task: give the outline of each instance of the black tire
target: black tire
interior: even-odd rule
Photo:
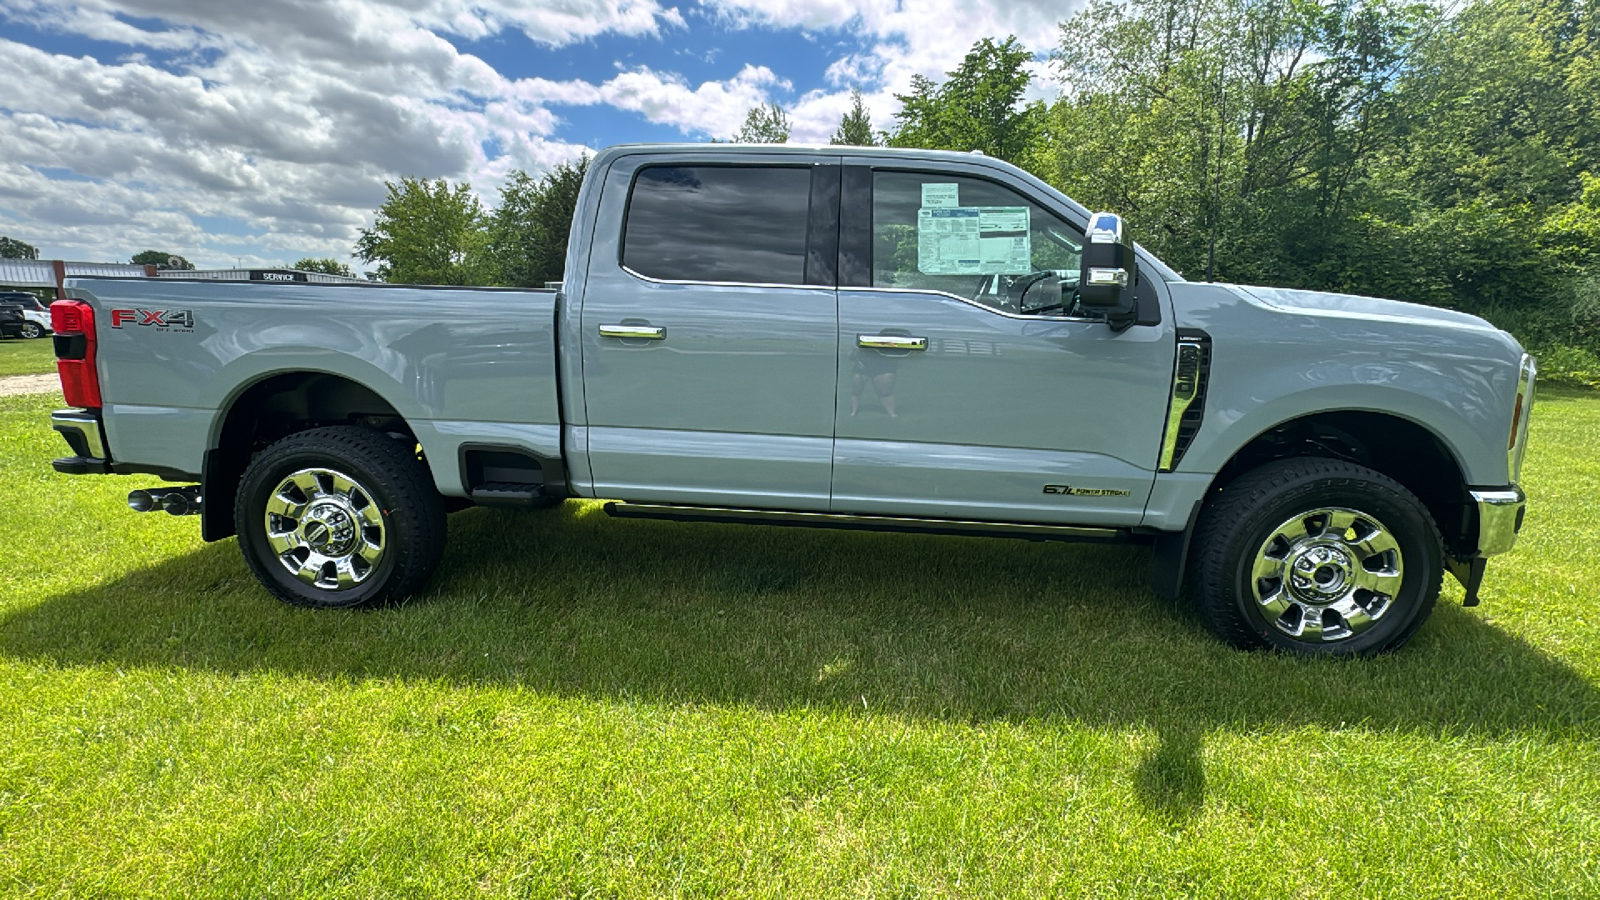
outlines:
[[[43,337],[45,333],[45,329],[37,323],[32,321],[28,321],[23,324],[20,334],[22,338],[33,339]]]
[[[1409,640],[1430,614],[1440,590],[1444,556],[1438,530],[1426,507],[1402,485],[1376,471],[1348,462],[1319,457],[1273,461],[1238,477],[1209,498],[1197,524],[1190,570],[1190,593],[1206,623],[1226,642],[1243,650],[1265,647],[1306,655],[1367,656],[1394,650]]]
[[[444,505],[427,471],[412,449],[384,434],[366,428],[341,426],[312,429],[286,437],[261,452],[245,469],[235,498],[235,521],[240,549],[252,572],[272,594],[292,605],[315,608],[345,608],[397,602],[421,589],[442,557],[446,531]],[[269,516],[269,503],[273,509],[301,514]],[[293,564],[315,581],[307,581],[290,569]],[[310,487],[290,486],[291,477]],[[279,548],[292,544],[297,546],[282,555]]]

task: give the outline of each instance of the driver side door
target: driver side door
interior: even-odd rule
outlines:
[[[1138,524],[1153,482],[1171,380],[1175,335],[1169,316],[1115,334],[1100,318],[1077,314],[1069,305],[1083,234],[1083,215],[1023,185],[1005,182],[1006,172],[947,164],[923,169],[886,161],[884,167],[847,166],[841,208],[838,380],[831,508],[834,512],[1129,527]]]

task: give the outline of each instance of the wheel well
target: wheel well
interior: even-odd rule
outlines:
[[[208,451],[205,461],[202,535],[205,540],[216,540],[233,535],[234,497],[241,474],[255,453],[285,436],[312,428],[336,425],[359,425],[387,433],[413,444],[416,438],[402,416],[374,391],[350,379],[326,373],[298,372],[273,375],[250,386],[233,401],[225,412],[216,447]]]
[[[1411,421],[1388,414],[1364,411],[1337,411],[1319,413],[1280,424],[1259,435],[1239,450],[1222,468],[1213,484],[1218,487],[1247,471],[1272,460],[1304,456],[1328,456],[1360,464],[1389,476],[1410,490],[1429,510],[1440,530],[1447,554],[1460,555],[1473,549],[1476,525],[1461,466],[1440,439],[1429,430]]]

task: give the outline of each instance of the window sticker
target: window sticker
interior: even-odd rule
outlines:
[[[1027,274],[1032,271],[1029,223],[1030,210],[1026,207],[969,207],[925,208],[918,211],[918,270],[924,274],[956,275]]]
[[[921,185],[922,197],[921,207],[926,208],[951,208],[959,206],[958,196],[959,188],[958,183],[924,183]]]

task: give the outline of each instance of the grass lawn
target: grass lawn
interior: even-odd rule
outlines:
[[[50,397],[0,398],[0,524],[7,535],[0,586],[0,893],[13,896],[364,897],[952,896],[1457,897],[1600,897],[1600,393],[1542,389],[1527,476],[1534,503],[1518,550],[1491,563],[1483,606],[1463,610],[1455,583],[1409,648],[1374,662],[1317,662],[1225,650],[1187,610],[1154,597],[1143,581],[1144,549],[609,520],[592,504],[530,514],[476,509],[451,518],[451,548],[430,594],[405,607],[366,613],[309,613],[278,605],[253,583],[232,542],[202,545],[195,520],[127,513],[122,496],[153,479],[57,477],[47,460],[66,451],[47,425]]]
[[[0,339],[0,377],[14,375],[55,373],[56,367],[52,341],[47,337],[39,339]]]

